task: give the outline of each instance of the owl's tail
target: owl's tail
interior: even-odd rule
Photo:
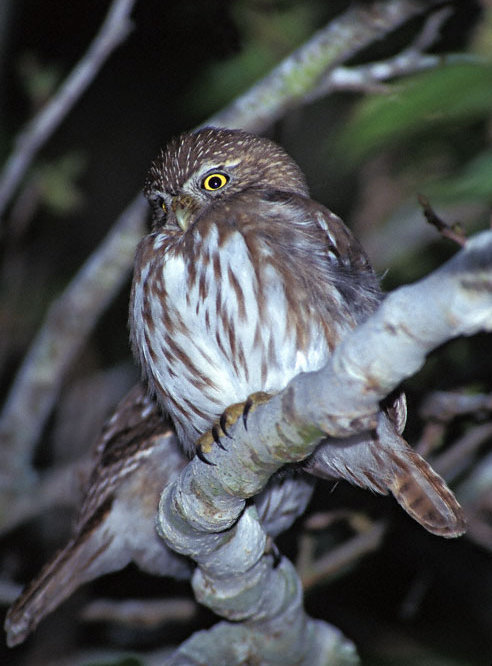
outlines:
[[[444,481],[423,458],[409,447],[405,456],[398,457],[395,463],[395,474],[393,480],[388,485],[389,490],[407,513],[429,531],[440,536],[449,538],[461,536],[466,530],[466,522],[462,508],[452,492]]]
[[[391,422],[386,415],[381,414],[377,435],[372,438],[366,433],[343,440],[328,440],[321,445],[305,465],[307,471],[321,478],[343,478],[356,485],[384,494],[391,492],[395,498],[405,511],[431,533],[448,538],[457,537],[466,531],[466,522],[462,508],[445,482],[420,455],[411,448],[404,439],[397,434]]]
[[[30,633],[34,630],[41,620],[49,614],[74,592],[80,585],[93,579],[97,576],[122,567],[128,562],[113,562],[110,557],[106,557],[110,543],[101,541],[97,550],[89,538],[82,541],[79,537],[75,537],[47,563],[40,573],[26,588],[10,608],[6,616],[4,627],[7,634],[7,646],[12,647],[23,642]]]

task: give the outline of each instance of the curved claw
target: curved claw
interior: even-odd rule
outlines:
[[[227,429],[227,419],[226,414],[227,413],[223,412],[220,417],[219,421],[220,427],[225,436],[229,438],[229,439],[233,439],[232,438],[230,434]]]
[[[223,445],[220,439],[219,428],[216,424],[212,427],[211,431],[214,441],[222,450],[227,451],[227,450]]]
[[[253,401],[251,397],[248,397],[245,403],[244,402],[244,407],[242,416],[243,420],[243,424],[246,431],[247,431],[247,421],[248,415],[253,405]]]
[[[242,416],[243,418],[243,424],[246,431],[247,431],[247,422],[248,416],[251,410],[256,407],[266,403],[272,398],[272,394],[262,391],[258,391],[250,395],[244,403]]]
[[[212,462],[207,459],[200,446],[198,446],[196,450],[196,454],[199,459],[206,464],[213,466],[217,466]]]

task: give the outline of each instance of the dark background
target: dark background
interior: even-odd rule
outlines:
[[[135,7],[133,32],[112,55],[86,93],[41,152],[26,181],[31,189],[32,210],[16,217],[9,211],[2,240],[0,387],[3,398],[48,306],[109,230],[116,217],[141,188],[147,168],[159,147],[175,134],[199,124],[350,4],[342,1],[218,1],[182,0],[176,3],[140,0]],[[346,145],[357,145],[356,111],[363,95],[342,92],[292,112],[268,130],[271,136],[284,145],[306,172],[313,196],[340,214],[362,239],[388,289],[425,275],[456,250],[426,226],[416,203],[417,192],[431,190],[440,210],[473,231],[487,226],[492,194],[490,184],[459,198],[455,194],[466,167],[490,144],[490,111],[427,125],[365,150],[348,162]],[[391,521],[381,548],[306,595],[307,611],[336,625],[357,644],[364,664],[489,665],[492,661],[492,562],[489,550],[466,537],[451,543],[428,534],[408,519],[391,500],[376,497],[341,484],[331,493],[329,484],[320,484],[311,511],[345,507]],[[0,10],[0,157],[7,158],[15,135],[82,55],[101,24],[110,3],[99,1],[4,0]],[[126,339],[128,284],[100,321],[66,379],[61,399],[39,444],[35,462],[40,471],[76,457],[91,444],[103,420],[137,376]],[[153,631],[81,623],[77,614],[88,598],[190,594],[188,586],[151,578],[132,568],[86,586],[41,626],[26,645],[8,652],[0,639],[0,663],[37,666],[72,650],[106,646],[122,649],[152,648],[185,639],[194,630],[213,623],[215,619],[203,610],[193,627],[179,625]],[[435,352],[424,370],[407,384],[411,412],[406,436],[414,442],[423,428],[417,409],[430,389],[472,388],[490,392],[491,344],[485,335],[472,340],[454,342]],[[0,573],[3,578],[25,583],[66,539],[73,515],[62,508],[13,530],[0,540]],[[489,54],[491,13],[477,2],[456,2],[434,51]],[[413,21],[395,35],[358,56],[367,62],[396,52],[417,33],[421,22]],[[298,533],[294,530],[279,541],[280,548],[295,559]],[[472,423],[456,419],[443,444],[448,445]],[[318,541],[322,550],[344,537],[334,529]],[[455,99],[467,92],[450,87],[450,98]]]

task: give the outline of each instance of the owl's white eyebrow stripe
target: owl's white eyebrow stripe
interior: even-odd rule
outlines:
[[[226,167],[231,168],[237,167],[240,164],[241,160],[240,158],[236,158],[236,159],[225,160],[224,162],[224,166],[228,166]]]

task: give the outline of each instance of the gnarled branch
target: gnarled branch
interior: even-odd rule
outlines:
[[[209,456],[210,466],[195,457],[182,472],[175,484],[169,485],[162,494],[159,513],[159,531],[169,547],[194,558],[198,566],[193,578],[194,591],[198,599],[229,620],[243,620],[242,625],[219,625],[211,633],[226,631],[232,643],[237,631],[238,641],[245,641],[245,632],[249,632],[248,657],[254,659],[273,646],[280,663],[326,663],[312,660],[319,638],[318,631],[303,611],[299,596],[299,583],[293,567],[284,558],[276,569],[272,567],[272,556],[265,553],[266,537],[253,505],[246,507],[246,499],[259,493],[272,474],[285,463],[302,460],[312,453],[323,436],[343,437],[374,425],[380,401],[404,379],[419,370],[431,349],[454,337],[492,330],[492,235],[490,231],[476,236],[448,263],[416,284],[398,289],[389,295],[375,314],[345,338],[335,350],[327,365],[318,372],[301,374],[267,404],[259,406],[248,419],[247,430],[241,419],[229,428],[227,451],[215,446]],[[203,638],[203,632],[190,642],[198,642],[203,651],[200,659],[190,663],[222,663],[226,655],[229,664],[244,663],[220,642]],[[189,646],[188,641],[177,651],[174,663],[180,663]]]

